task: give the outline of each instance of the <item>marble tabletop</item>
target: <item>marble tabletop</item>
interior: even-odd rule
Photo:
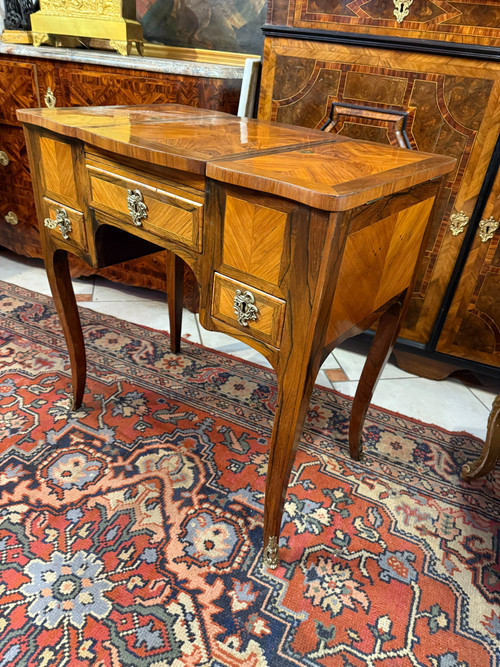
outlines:
[[[114,52],[89,49],[75,49],[59,47],[36,47],[29,45],[8,43],[0,41],[0,54],[84,63],[102,66],[106,66],[182,75],[212,78],[235,79],[243,79],[244,66],[181,60],[135,56],[122,56]]]

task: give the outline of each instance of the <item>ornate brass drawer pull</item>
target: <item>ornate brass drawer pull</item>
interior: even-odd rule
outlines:
[[[393,0],[395,8],[393,12],[395,16],[398,23],[401,23],[404,19],[409,13],[409,8],[414,0]]]
[[[142,220],[148,217],[147,208],[141,191],[137,189],[134,190],[128,189],[127,202],[129,211],[134,224],[139,227],[142,225]]]
[[[56,98],[50,87],[48,87],[45,94],[44,99],[45,103],[48,108],[53,108],[56,106],[56,102],[57,102]]]
[[[14,226],[18,224],[19,220],[17,216],[14,212],[10,211],[5,215],[5,221],[9,224]]]
[[[56,219],[48,218],[44,218],[44,226],[50,229],[54,229],[58,228],[62,235],[65,240],[69,239],[69,235],[72,231],[72,227],[71,222],[66,212],[63,208],[58,208],[56,211]]]
[[[243,292],[237,288],[233,303],[235,313],[239,324],[243,326],[248,326],[249,321],[256,321],[258,314],[258,308],[254,305],[255,299],[252,293],[248,290]]]
[[[8,165],[10,161],[8,155],[5,151],[1,150],[0,151],[0,165],[2,166],[6,166]]]
[[[500,222],[496,220],[491,216],[488,220],[481,220],[479,224],[479,236],[482,242],[485,243],[492,239],[496,230],[500,227]]]
[[[457,236],[459,234],[463,232],[469,221],[469,218],[462,209],[459,213],[455,213],[450,216],[450,229],[453,236]]]

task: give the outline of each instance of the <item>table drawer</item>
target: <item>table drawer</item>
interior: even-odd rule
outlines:
[[[277,348],[280,346],[285,310],[285,301],[269,295],[244,283],[239,282],[216,273],[214,279],[212,307],[212,316],[245,332]]]
[[[179,242],[197,252],[201,252],[201,228],[203,220],[203,194],[190,192],[173,184],[144,178],[139,174],[109,165],[109,169],[87,163],[91,190],[91,205],[97,210],[110,214],[135,227],[139,227],[160,238]]]
[[[85,229],[83,215],[82,213],[54,201],[44,198],[44,204],[46,217],[44,219],[44,230],[48,232],[55,240],[64,242],[71,246],[78,248],[82,250],[86,250],[87,246]]]

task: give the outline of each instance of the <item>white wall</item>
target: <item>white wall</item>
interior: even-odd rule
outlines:
[[[4,0],[0,0],[0,33],[3,31],[4,25],[5,7]]]

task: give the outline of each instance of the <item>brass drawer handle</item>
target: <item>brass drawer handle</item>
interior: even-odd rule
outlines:
[[[469,221],[469,218],[462,209],[459,213],[455,213],[450,216],[450,229],[453,236],[457,236],[459,234],[463,232]]]
[[[71,222],[66,212],[63,208],[57,208],[56,211],[56,219],[48,218],[44,218],[44,226],[50,229],[54,229],[58,228],[62,235],[65,240],[69,239],[69,235],[72,231],[72,227]]]
[[[6,166],[8,165],[10,160],[9,159],[8,155],[5,151],[1,150],[0,151],[0,165],[2,166]]]
[[[255,299],[252,293],[248,290],[243,292],[237,288],[233,302],[234,312],[237,317],[238,323],[243,326],[248,326],[249,321],[256,321],[258,314],[258,308],[254,305]]]
[[[9,224],[14,226],[18,224],[19,220],[17,216],[14,212],[10,211],[5,215],[5,221]]]
[[[53,108],[56,106],[56,102],[57,102],[56,98],[50,87],[48,87],[45,94],[44,99],[45,103],[48,108]]]
[[[141,227],[143,219],[147,218],[147,207],[144,201],[143,195],[140,190],[136,189],[134,190],[128,189],[127,201],[128,207],[132,220],[135,225]]]
[[[414,0],[393,0],[395,8],[393,12],[395,16],[398,23],[401,23],[404,19],[409,13],[409,8]]]
[[[481,220],[479,224],[479,236],[482,242],[485,243],[492,239],[496,230],[500,227],[500,222],[496,220],[491,216],[488,220]]]

